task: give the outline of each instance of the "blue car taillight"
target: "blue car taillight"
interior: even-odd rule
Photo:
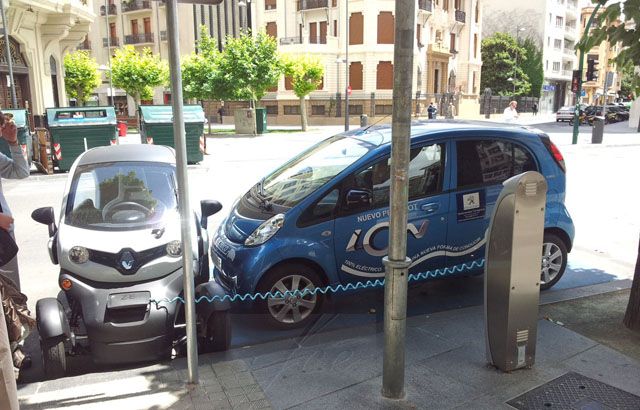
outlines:
[[[551,155],[554,160],[564,173],[566,173],[566,168],[565,164],[564,159],[560,151],[554,143],[550,139],[547,135],[540,135],[540,138],[543,144]]]

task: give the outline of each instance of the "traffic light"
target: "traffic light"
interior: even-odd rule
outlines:
[[[588,64],[586,75],[586,80],[589,81],[594,81],[598,79],[598,73],[597,66],[599,62],[600,61],[593,59],[589,59],[591,60],[587,60],[587,66]]]
[[[581,74],[580,70],[573,70],[572,83],[572,84],[571,88],[572,92],[576,93],[581,82]]]

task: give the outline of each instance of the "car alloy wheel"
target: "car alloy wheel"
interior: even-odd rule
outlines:
[[[294,274],[280,278],[270,289],[271,294],[278,297],[268,297],[267,304],[270,315],[278,322],[288,324],[295,324],[304,321],[308,316],[312,314],[316,307],[318,297],[315,293],[311,293],[315,287],[312,281],[306,277],[301,275]]]
[[[544,242],[542,250],[541,275],[541,285],[543,286],[552,283],[561,272],[563,265],[563,253],[559,246],[551,242]]]

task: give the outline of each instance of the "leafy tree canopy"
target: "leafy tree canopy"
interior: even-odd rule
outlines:
[[[65,55],[63,63],[65,74],[64,79],[65,83],[65,87],[68,97],[76,99],[80,105],[83,105],[101,83],[101,80],[97,62],[85,51],[78,51]]]
[[[481,89],[490,88],[494,94],[503,95],[514,95],[514,86],[513,82],[508,80],[510,78],[515,79],[515,95],[528,95],[531,89],[528,75],[522,69],[523,65],[527,60],[526,49],[516,43],[516,41],[511,35],[504,33],[495,33],[493,36],[483,39],[481,46],[481,51],[483,64],[481,78]]]
[[[531,90],[530,95],[534,97],[540,97],[542,87],[544,80],[543,57],[542,51],[537,45],[537,41],[531,38],[527,38],[520,44],[526,51],[526,59],[520,63],[524,72],[529,79],[531,86]]]
[[[308,55],[294,56],[284,56],[283,61],[284,71],[285,75],[291,79],[293,90],[297,97],[302,98],[316,90],[321,83],[324,75],[324,67],[321,61],[316,57]]]
[[[142,99],[151,99],[153,96],[153,88],[168,83],[168,68],[166,64],[160,60],[158,56],[153,55],[149,48],[144,48],[140,53],[132,46],[128,45],[123,48],[117,49],[112,60],[111,78],[114,86],[122,89],[128,94],[133,97],[137,105]]]
[[[199,53],[193,53],[185,58],[182,63],[182,70],[183,92],[185,98],[192,98],[200,100],[217,100],[229,98],[233,94],[231,91],[231,85],[224,82],[225,78],[219,68],[222,55],[218,50],[216,40],[209,35],[205,26],[202,26],[200,32],[200,38],[197,43]]]

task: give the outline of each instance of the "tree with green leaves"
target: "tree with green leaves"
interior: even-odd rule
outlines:
[[[65,55],[63,63],[65,72],[64,76],[65,88],[68,97],[76,99],[79,106],[83,105],[101,83],[101,79],[97,62],[85,51],[76,51]]]
[[[523,65],[527,60],[526,49],[518,44],[514,38],[510,35],[505,33],[495,33],[493,36],[483,39],[481,45],[481,53],[483,63],[481,77],[481,89],[491,88],[493,94],[506,96],[517,95],[528,95],[531,89],[531,84],[528,76],[523,70]],[[514,81],[515,83],[515,94],[514,91]]]
[[[307,118],[305,97],[311,92],[316,90],[323,80],[324,72],[324,68],[322,63],[318,58],[308,55],[303,55],[295,57],[288,56],[283,59],[284,73],[291,81],[292,87],[295,94],[300,99],[300,110],[302,131],[307,131]]]
[[[519,44],[526,50],[526,59],[522,60],[518,59],[522,69],[529,79],[531,86],[530,95],[534,97],[540,97],[544,79],[543,58],[542,50],[537,46],[536,41],[530,38],[527,38]]]
[[[634,82],[639,74],[636,73],[634,65],[630,62],[621,67],[619,67],[619,71],[621,76],[621,86],[619,91],[620,95],[626,98],[634,93]]]
[[[192,98],[197,100],[208,101],[226,99],[233,95],[231,84],[225,82],[225,77],[219,67],[222,55],[218,50],[216,40],[208,34],[206,27],[202,26],[200,30],[200,38],[197,42],[198,53],[194,52],[182,60],[182,80],[184,97],[188,99]]]
[[[168,68],[166,64],[160,60],[158,56],[153,55],[149,48],[144,48],[140,53],[132,45],[128,45],[123,48],[117,49],[112,60],[111,78],[114,86],[122,89],[134,99],[136,112],[140,101],[153,98],[153,88],[159,86],[168,84]]]
[[[228,37],[225,48],[219,61],[218,67],[223,76],[222,84],[232,85],[232,88],[227,90],[231,95],[225,96],[225,98],[250,101],[252,107],[265,95],[267,90],[276,86],[283,71],[281,62],[277,52],[277,44],[275,38],[260,32],[255,37],[244,32],[237,38]]]
[[[599,3],[606,6],[594,19],[590,31],[585,33],[577,44],[576,48],[586,53],[594,47],[606,41],[613,45],[618,44],[621,50],[613,60],[618,67],[624,67],[628,64],[640,67],[640,27],[640,0],[627,0],[620,2],[601,0],[591,0],[595,4]],[[631,87],[636,97],[640,97],[640,75],[632,77]]]

